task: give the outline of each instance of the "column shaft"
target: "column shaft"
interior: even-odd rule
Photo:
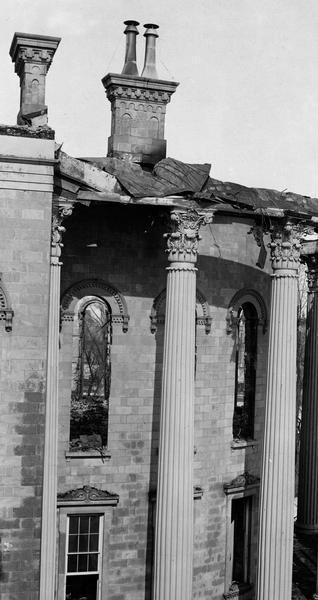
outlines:
[[[194,266],[180,263],[180,267],[173,266],[168,270],[162,389],[161,428],[157,501],[155,580],[155,600],[190,600],[192,596],[193,513],[193,413],[194,379],[195,325],[195,308],[196,278]]]
[[[40,573],[40,600],[55,600],[56,564],[56,548],[57,474],[58,421],[58,396],[59,362],[59,329],[60,307],[60,280],[61,264],[60,259],[62,243],[62,233],[66,230],[61,224],[64,217],[69,216],[73,209],[69,206],[63,207],[53,206],[51,253],[48,328],[47,375],[45,425],[42,504],[41,554]]]
[[[212,222],[212,216],[192,210],[184,211],[175,210],[170,215],[176,230],[167,235],[170,267],[168,266],[164,347],[161,402],[160,436],[156,517],[154,580],[154,600],[192,600],[193,559],[193,438],[195,338],[196,263],[200,225]]]
[[[269,339],[265,423],[260,512],[260,522],[258,568],[258,600],[290,600],[292,589],[292,568],[294,509],[295,432],[296,400],[296,356],[297,334],[297,274],[300,245],[290,223],[277,227],[271,246],[274,272],[272,283],[270,328]]]
[[[318,485],[318,405],[317,401],[318,395],[318,295],[317,281],[318,269],[314,264],[314,281],[315,287],[310,286],[310,291],[308,295],[308,308],[307,313],[306,336],[303,387],[302,415],[301,438],[299,464],[298,513],[297,518],[297,529],[306,533],[318,533],[318,499],[317,495]]]
[[[59,330],[60,282],[60,263],[51,264],[48,329],[47,376],[46,402],[45,431],[42,509],[41,556],[40,585],[40,600],[54,600],[55,596],[56,561],[56,509],[57,487],[57,454],[58,432],[58,364]]]

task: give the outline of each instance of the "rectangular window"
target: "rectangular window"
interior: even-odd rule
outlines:
[[[66,575],[66,587],[65,600],[100,600],[100,583],[102,556],[102,526],[103,524],[102,515],[94,514],[74,514],[68,515],[67,524]]]
[[[250,567],[250,554],[251,532],[251,509],[252,497],[243,497],[241,498],[235,498],[232,500],[231,513],[231,522],[233,538],[232,561],[232,581],[241,584],[246,584],[250,583],[249,579]]]

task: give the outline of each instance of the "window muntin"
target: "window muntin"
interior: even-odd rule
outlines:
[[[258,317],[257,312],[253,304],[247,302],[242,304],[238,311],[236,335],[236,356],[235,379],[235,394],[233,424],[233,435],[234,439],[244,439],[253,438],[254,432],[254,418],[255,396],[256,374],[257,344],[257,337]]]
[[[111,377],[111,358],[110,354],[111,340],[111,312],[105,301],[95,297],[85,297],[81,304],[74,324],[72,374],[71,408],[70,425],[70,449],[75,451],[93,448],[103,448],[107,446],[108,421],[108,413]]]
[[[98,514],[74,514],[68,515],[67,528],[66,573],[65,596],[65,600],[99,600],[100,581],[102,558],[102,528],[103,522],[102,515]]]

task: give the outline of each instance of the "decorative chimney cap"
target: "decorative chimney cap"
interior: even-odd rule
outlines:
[[[135,31],[137,35],[138,34],[139,34],[137,27],[140,23],[134,20],[127,20],[123,23],[127,26],[125,31],[123,32],[126,33],[128,32],[126,31]]]
[[[136,38],[139,33],[137,27],[139,24],[139,22],[132,20],[127,20],[123,23],[127,26],[124,32],[127,37],[126,40],[126,47],[124,67],[123,66],[122,74],[134,76],[138,76],[138,70],[136,62]]]
[[[9,53],[15,65],[15,71],[19,74],[23,61],[28,59],[33,61],[35,59],[40,62],[45,61],[47,64],[47,71],[49,68],[56,50],[61,40],[59,37],[45,36],[34,34],[30,34],[18,32],[15,32],[12,41]],[[37,53],[38,57],[35,57],[35,53]]]
[[[157,29],[159,29],[159,25],[149,23],[151,24],[144,24],[144,27],[146,30],[144,34],[144,36],[151,35],[155,35],[156,37],[160,37],[159,36],[155,31]]]

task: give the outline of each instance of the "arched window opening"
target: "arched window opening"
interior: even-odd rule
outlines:
[[[70,428],[70,449],[74,451],[81,451],[96,448],[102,449],[107,446],[109,400],[111,377],[111,358],[110,354],[111,342],[111,313],[108,304],[104,301],[95,297],[85,297],[81,302],[74,324],[71,403]]]
[[[254,434],[255,387],[256,383],[257,336],[258,316],[255,306],[250,301],[242,304],[237,313],[236,346],[235,394],[234,412],[233,421],[233,439],[246,439],[253,438]]]

